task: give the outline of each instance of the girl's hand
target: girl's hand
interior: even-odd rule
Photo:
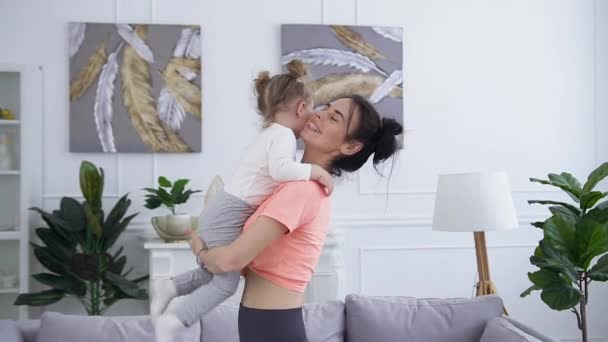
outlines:
[[[193,254],[196,256],[198,252],[199,252],[206,247],[204,243],[200,237],[198,235],[196,231],[192,230],[188,230],[186,234],[186,236],[190,245]]]
[[[334,189],[334,181],[332,177],[326,170],[319,166],[313,164],[311,170],[311,175],[310,179],[316,181],[325,187],[327,190],[328,195],[331,195]]]

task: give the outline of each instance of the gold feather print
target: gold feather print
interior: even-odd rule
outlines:
[[[314,103],[321,104],[327,103],[332,100],[341,97],[353,94],[357,94],[367,98],[373,94],[374,90],[384,82],[385,78],[377,75],[363,74],[332,74],[314,81],[312,85],[314,92]],[[389,96],[399,98],[403,98],[403,89],[399,87],[395,87],[390,91]]]
[[[150,69],[149,65],[131,46],[127,44],[123,54],[123,59],[120,72],[122,81],[124,103],[133,125],[143,142],[156,152],[185,152],[190,150],[188,146],[183,142],[181,138],[168,128],[165,124],[160,121],[156,108],[154,99],[151,94],[151,84]],[[135,30],[139,37],[144,40],[147,34],[147,27],[144,25],[139,25]]]
[[[108,56],[106,50],[106,40],[103,40],[99,45],[95,53],[91,55],[87,64],[79,72],[75,79],[71,80],[70,91],[70,101],[73,101],[83,95],[86,91],[94,82],[101,71],[103,66],[105,63]]]
[[[376,47],[369,43],[365,41],[361,35],[346,26],[334,26],[336,25],[330,27],[334,33],[341,42],[354,51],[360,54],[368,57],[374,60],[380,59],[384,59],[385,57]]]

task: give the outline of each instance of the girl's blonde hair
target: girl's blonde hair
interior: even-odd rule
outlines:
[[[264,121],[263,126],[267,127],[274,121],[274,117],[277,112],[283,109],[293,101],[299,99],[307,102],[312,99],[311,79],[307,68],[300,60],[292,60],[287,65],[287,72],[275,75],[271,77],[268,71],[263,71],[259,72],[257,77],[254,81],[254,91],[257,97],[257,108]]]

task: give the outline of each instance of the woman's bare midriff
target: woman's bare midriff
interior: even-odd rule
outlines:
[[[302,306],[304,301],[304,293],[289,290],[281,287],[264,278],[251,270],[247,269],[246,274],[246,281],[241,303],[248,308],[263,309],[287,309],[298,308]]]

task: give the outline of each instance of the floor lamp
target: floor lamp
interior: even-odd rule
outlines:
[[[437,231],[460,232],[473,232],[474,236],[478,273],[477,296],[492,294],[497,292],[490,275],[485,236],[485,231],[492,231],[512,229],[518,227],[518,220],[512,197],[507,174],[503,172],[491,172],[489,173],[475,173],[440,175],[438,182],[433,219],[433,230]]]

